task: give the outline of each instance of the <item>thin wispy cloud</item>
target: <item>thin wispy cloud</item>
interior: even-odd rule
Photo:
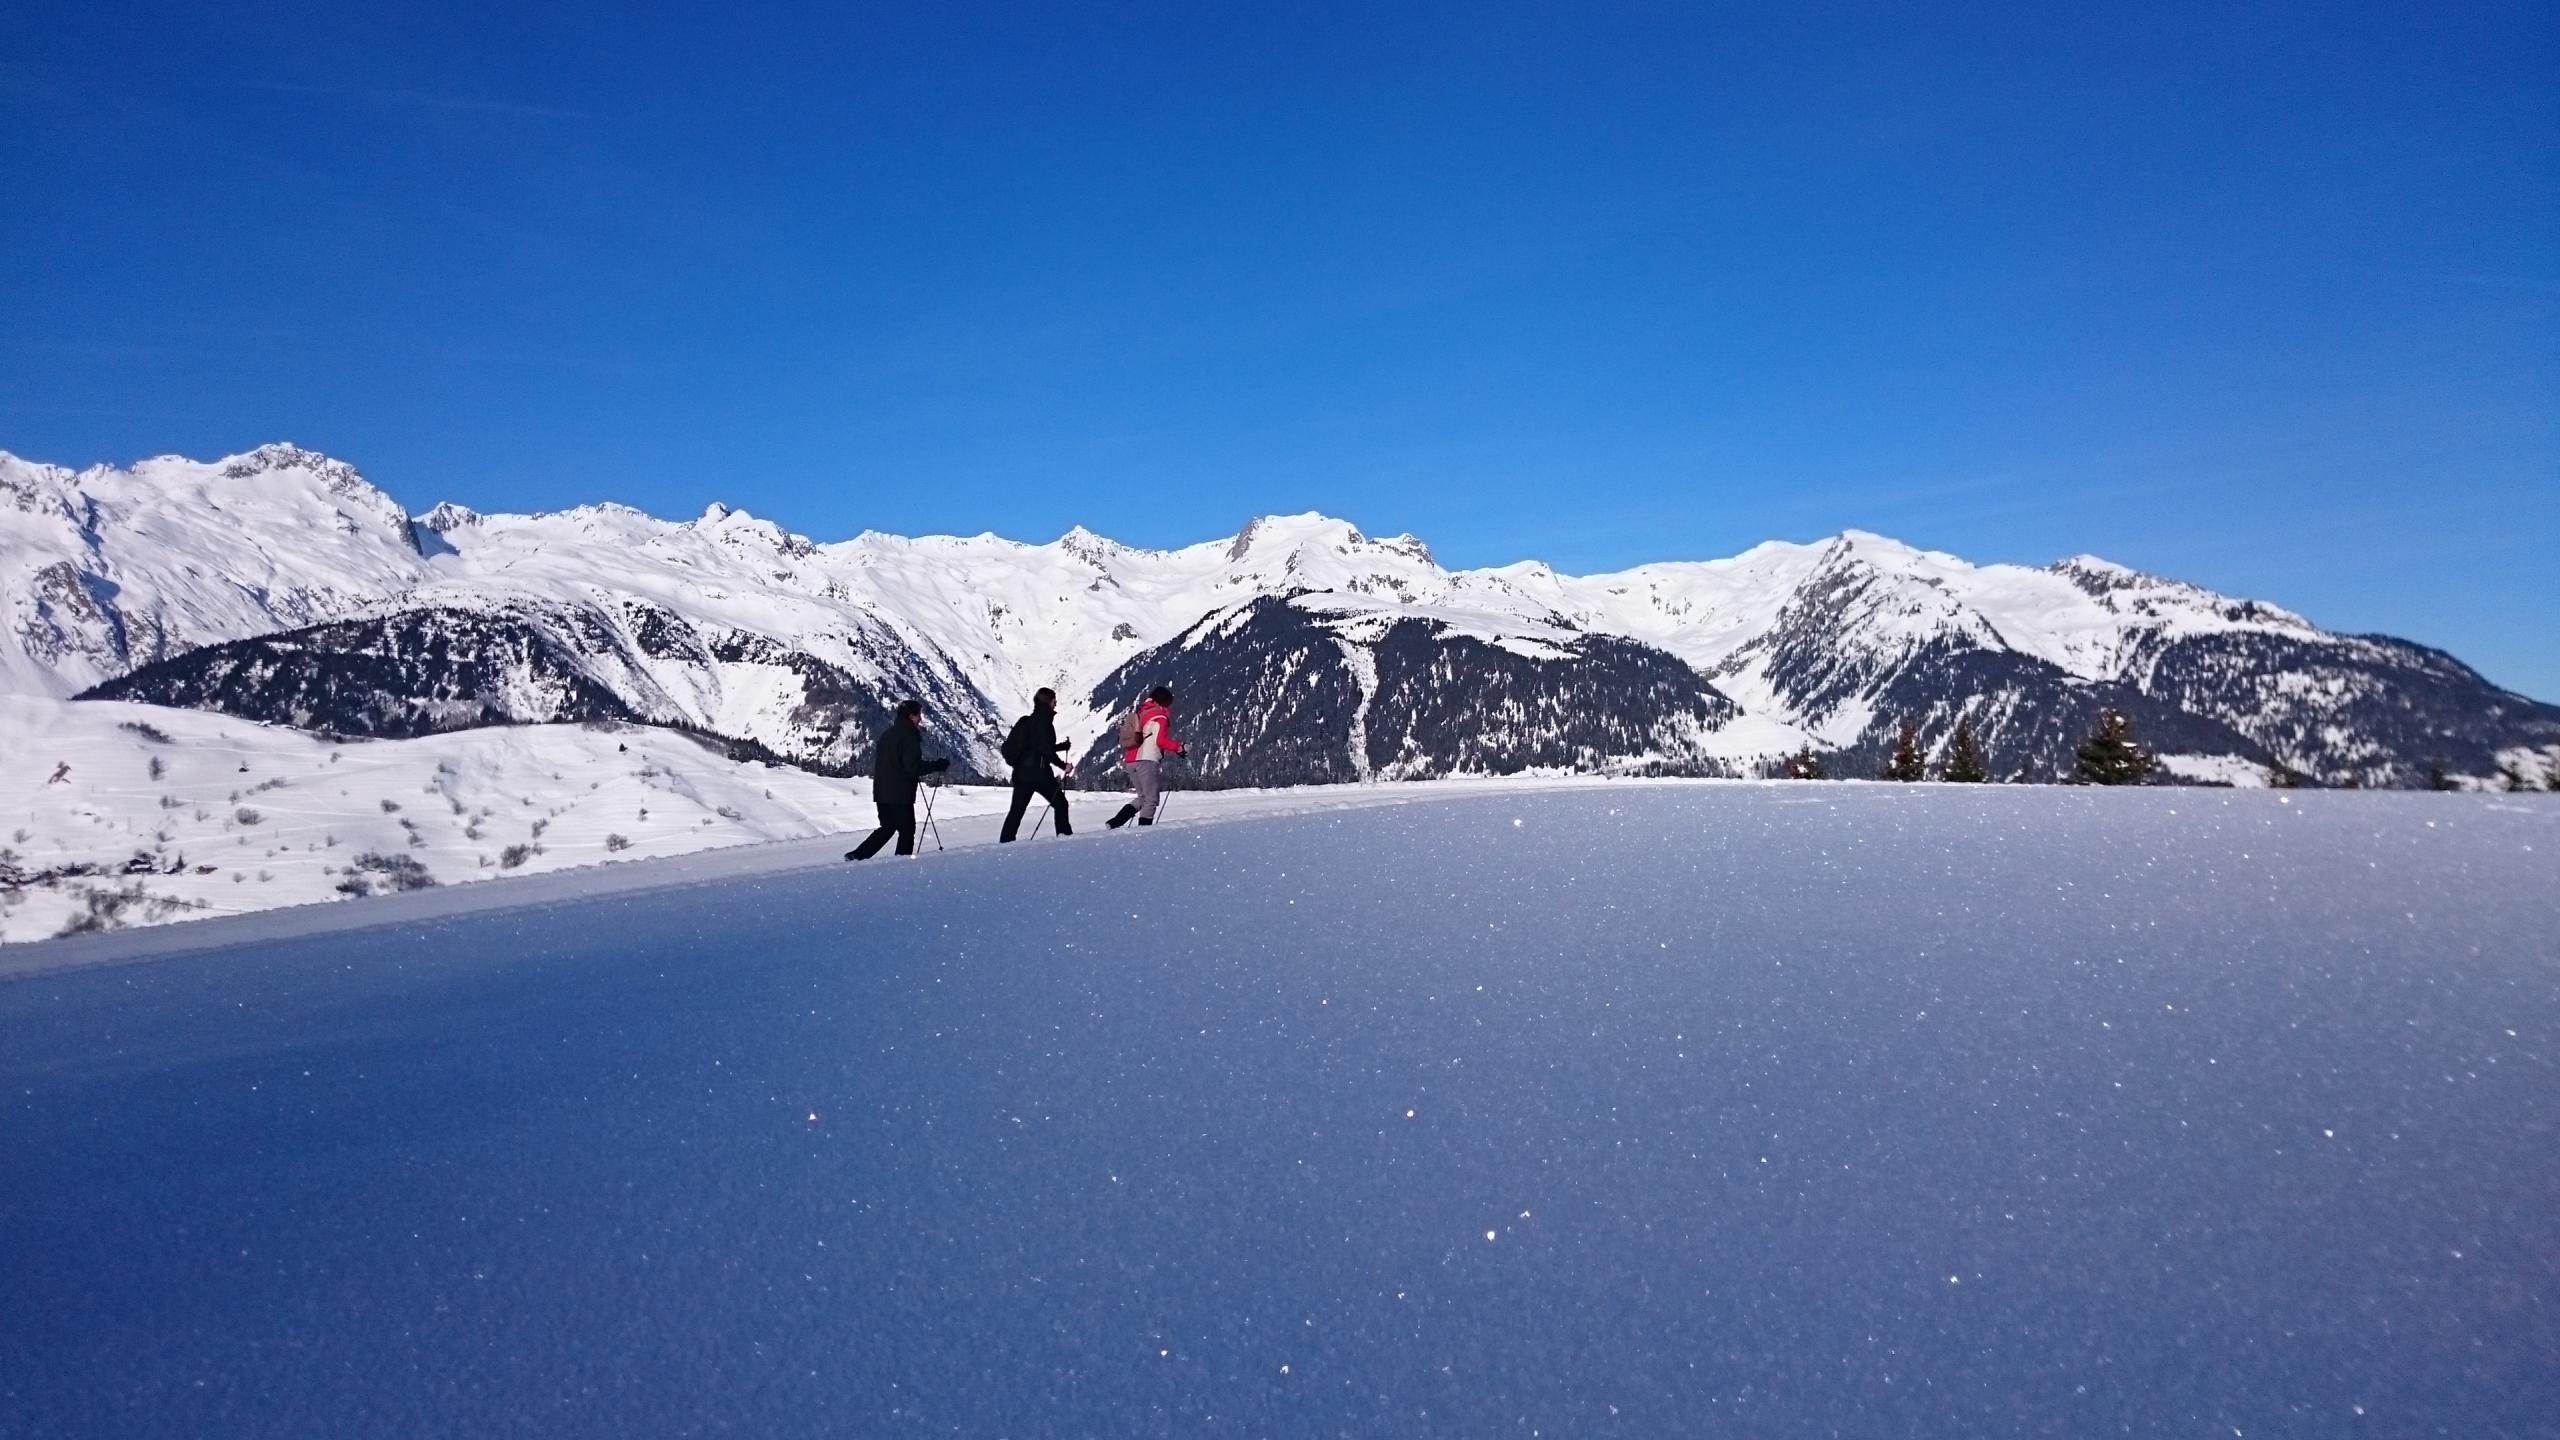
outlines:
[[[550,119],[587,120],[595,118],[588,112],[560,107],[504,99],[356,86],[321,86],[282,81],[241,79],[225,82],[230,87],[364,103],[390,107]]]

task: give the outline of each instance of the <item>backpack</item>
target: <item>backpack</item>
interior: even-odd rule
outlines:
[[[1142,735],[1141,707],[1132,710],[1124,717],[1119,729],[1120,747],[1124,752],[1137,749],[1141,743]]]
[[[1020,766],[1025,763],[1025,757],[1019,753],[1023,737],[1022,728],[1018,723],[1014,730],[1008,734],[1000,749],[1001,756],[1009,765]]]

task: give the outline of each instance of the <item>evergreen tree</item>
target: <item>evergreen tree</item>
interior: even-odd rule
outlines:
[[[1916,724],[1906,718],[1900,725],[1897,739],[1888,759],[1880,774],[1880,778],[1892,781],[1908,782],[1925,780],[1925,767],[1918,741]]]
[[[1991,777],[1968,716],[1960,718],[1941,765],[1940,779],[1954,783],[1983,783]]]
[[[2457,784],[2449,775],[2442,760],[2430,761],[2428,769],[2428,789],[2438,792],[2450,792],[2459,788]]]
[[[1786,778],[1800,780],[1818,780],[1826,778],[1822,762],[1808,743],[1786,762],[1785,771]]]
[[[2545,786],[2546,790],[2560,793],[2560,752],[2556,752],[2548,768]]]
[[[2141,785],[2156,765],[2154,759],[2132,740],[2130,723],[2120,712],[2110,709],[2102,711],[2096,729],[2078,746],[2076,772],[2079,783],[2106,785]]]
[[[2499,769],[2505,790],[2512,793],[2526,791],[2531,788],[2518,765],[2512,762],[2500,762]]]
[[[2270,788],[2290,790],[2302,787],[2305,782],[2305,775],[2293,769],[2280,760],[2270,762],[2267,781]]]
[[[2361,769],[2351,769],[2342,783],[2341,788],[2352,790],[2360,790],[2366,787]]]

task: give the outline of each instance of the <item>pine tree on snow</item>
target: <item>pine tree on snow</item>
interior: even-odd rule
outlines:
[[[1821,761],[1808,743],[1786,762],[1785,778],[1800,780],[1819,780],[1825,778],[1825,771]]]
[[[2430,761],[2428,768],[2428,789],[2437,792],[2449,792],[2457,790],[2460,786],[2450,777],[2443,760]]]
[[[1940,779],[1953,783],[1983,783],[1991,778],[1968,715],[1960,718],[1941,764]]]
[[[1900,725],[1897,739],[1880,777],[1887,780],[1907,782],[1925,780],[1925,768],[1918,741],[1916,724],[1906,718]]]
[[[2532,788],[2526,780],[2519,766],[2512,762],[2501,762],[2498,768],[2503,781],[2503,788],[2508,792],[2523,792]]]
[[[2117,710],[2102,710],[2096,729],[2078,746],[2076,772],[2079,783],[2105,785],[2137,785],[2143,783],[2155,766],[2154,758],[2132,740],[2130,721]]]

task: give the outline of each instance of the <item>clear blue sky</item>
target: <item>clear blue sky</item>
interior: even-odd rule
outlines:
[[[2560,27],[2549,4],[1781,6],[976,5],[805,6],[17,4],[0,15],[0,449],[73,464],[291,440],[349,457],[403,500],[525,510],[609,498],[680,516],[718,497],[824,539],[869,527],[1052,536],[1076,521],[1142,544],[1222,535],[1252,513],[1320,507],[1381,533],[1412,529],[1455,565],[1540,556],[1581,571],[1865,527],[1978,558],[2042,561],[2080,550],[2449,647],[2501,682],[2560,699]]]

